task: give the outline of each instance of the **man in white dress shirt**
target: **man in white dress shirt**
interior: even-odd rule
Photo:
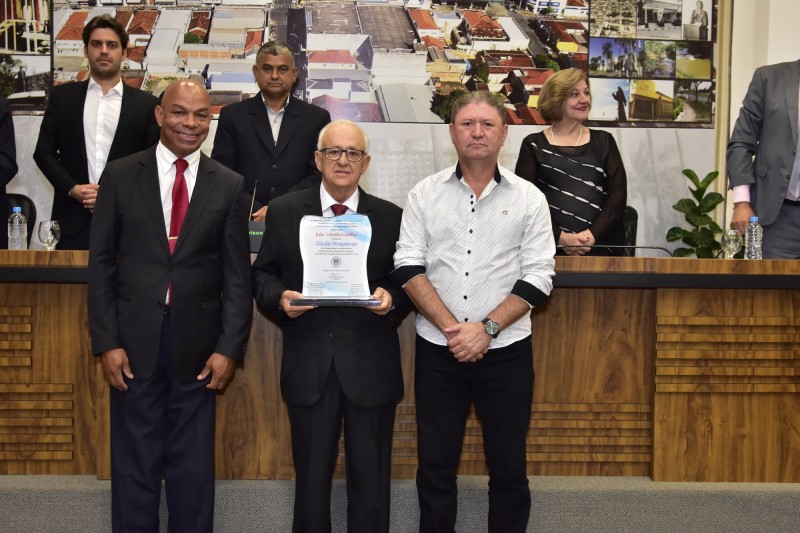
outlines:
[[[458,163],[419,182],[411,191],[404,212],[392,279],[406,291],[418,308],[415,377],[419,462],[417,485],[420,508],[420,532],[452,532],[455,528],[457,501],[456,475],[468,409],[473,403],[482,423],[489,476],[489,532],[501,533],[525,532],[531,505],[526,469],[526,435],[529,428],[533,385],[530,308],[546,301],[552,288],[555,248],[548,206],[544,196],[535,186],[498,165],[498,156],[507,134],[504,106],[498,96],[484,91],[464,94],[454,103],[450,134],[458,156]]]
[[[154,112],[158,99],[152,95],[124,84],[121,75],[121,68],[126,55],[129,37],[120,23],[106,14],[90,19],[83,31],[84,51],[89,67],[89,79],[82,82],[59,85],[52,88],[34,154],[35,161],[54,189],[52,219],[60,221],[62,233],[59,249],[88,249],[91,218],[102,172],[106,163],[145,149],[155,144],[160,136]]]

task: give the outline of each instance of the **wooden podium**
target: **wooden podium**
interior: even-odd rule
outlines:
[[[528,444],[530,475],[613,475],[650,476],[657,481],[800,481],[800,262],[631,258],[558,258],[554,291],[548,303],[533,312],[535,385]],[[86,252],[0,251],[0,474],[92,474],[109,477],[107,391],[97,361],[91,357],[86,306]],[[287,479],[293,477],[288,420],[279,387],[281,341],[280,330],[257,312],[253,323],[244,366],[219,399],[217,418],[217,477],[229,479]],[[406,395],[398,406],[394,437],[393,476],[411,479],[416,470],[416,435],[413,392],[414,326],[412,315],[400,328]],[[471,414],[467,424],[460,474],[485,474],[480,422]]]

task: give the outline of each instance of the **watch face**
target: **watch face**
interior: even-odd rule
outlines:
[[[484,324],[484,329],[489,335],[494,336],[498,334],[499,330],[499,324],[495,321],[491,320],[487,320]]]

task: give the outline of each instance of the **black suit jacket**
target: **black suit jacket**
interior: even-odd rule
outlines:
[[[83,112],[89,81],[57,85],[51,89],[47,108],[42,121],[37,144],[33,156],[38,166],[54,188],[52,219],[59,221],[62,236],[59,249],[87,249],[89,244],[89,231],[92,215],[91,211],[68,196],[73,185],[89,183],[83,123]],[[108,158],[109,162],[143,150],[154,145],[159,139],[159,128],[153,111],[159,100],[155,96],[123,84],[122,102],[119,120]]]
[[[224,107],[220,114],[214,140],[212,158],[245,177],[245,188],[252,194],[255,190],[255,210],[268,203],[273,199],[292,190],[298,190],[319,185],[320,179],[314,158],[319,132],[331,121],[330,114],[325,110],[290,96],[282,121],[277,146],[273,138],[265,105],[261,95],[257,94],[252,98]]]
[[[9,105],[4,98],[0,95],[0,206],[2,206],[2,211],[7,219],[10,214],[10,208],[7,203],[6,192],[6,187],[11,180],[15,177],[18,169],[16,159],[15,137],[12,117]],[[7,236],[7,231],[0,230],[0,248],[6,249],[8,245]]]
[[[371,293],[379,286],[391,293],[395,309],[385,316],[380,316],[367,309],[358,307],[318,307],[292,320],[277,307],[284,290],[302,291],[303,269],[299,243],[299,223],[304,215],[322,216],[318,187],[292,193],[275,200],[270,204],[262,246],[253,265],[253,278],[256,301],[264,312],[279,323],[283,332],[283,357],[281,373],[281,388],[287,402],[294,405],[312,406],[320,397],[333,363],[342,388],[350,401],[361,408],[396,402],[403,395],[403,386],[397,325],[411,306],[403,290],[389,281],[388,274],[393,268],[393,256],[399,233],[402,209],[391,203],[360,191],[358,212],[369,217],[372,227],[372,236],[367,259],[367,271]]]
[[[135,377],[146,378],[152,375],[156,363],[167,286],[171,286],[172,350],[176,377],[193,380],[212,353],[217,352],[238,360],[243,358],[252,315],[252,298],[247,217],[248,199],[240,176],[204,156],[200,160],[197,178],[185,220],[173,254],[170,253],[159,189],[155,148],[107,164],[92,223],[89,263],[88,301],[93,353],[97,355],[114,348],[125,348]]]

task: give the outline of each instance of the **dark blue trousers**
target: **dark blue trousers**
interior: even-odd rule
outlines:
[[[173,376],[171,357],[171,331],[169,315],[164,316],[157,366],[152,376],[142,379],[138,376],[126,381],[129,390],[122,392],[111,387],[110,401],[111,415],[112,516],[113,533],[159,533],[159,507],[162,475],[165,480],[169,519],[169,531],[176,533],[210,533],[213,529],[214,487],[214,461],[215,393],[205,388],[211,378],[202,381],[177,379]]]

